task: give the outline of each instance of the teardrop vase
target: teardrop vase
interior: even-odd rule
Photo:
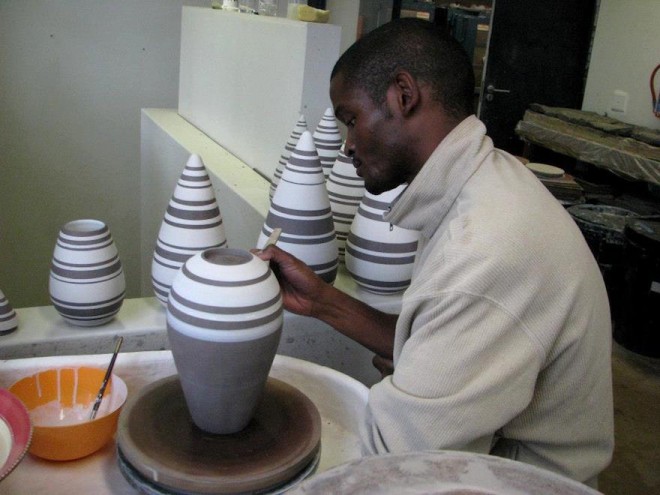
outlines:
[[[333,216],[333,220],[337,241],[340,262],[345,260],[345,244],[353,221],[365,192],[363,179],[357,175],[352,160],[340,151],[327,180],[327,189]]]
[[[394,226],[383,219],[384,213],[406,186],[402,186],[377,196],[366,191],[352,224],[346,244],[345,263],[347,270],[358,285],[371,292],[382,294],[390,294],[402,292],[409,286],[419,239],[419,232]]]
[[[305,116],[301,114],[289,137],[279,158],[269,190],[269,197],[271,201],[273,197],[290,156],[297,144],[299,139],[303,132],[307,131],[307,122]]]
[[[9,334],[15,331],[18,327],[18,319],[15,311],[2,291],[0,289],[0,336]]]
[[[193,153],[189,158],[180,177],[170,200],[158,233],[151,266],[152,284],[156,297],[162,304],[166,305],[172,281],[184,262],[195,254],[213,247],[226,247],[227,243],[222,216],[209,175],[201,158]]]
[[[324,175],[326,178],[330,175],[331,171],[342,145],[342,138],[332,108],[327,108],[321,120],[317,126],[313,134],[314,143],[319,156]]]
[[[65,320],[74,325],[88,327],[101,325],[113,319],[121,308],[125,295],[125,278],[118,252],[108,227],[103,221],[92,219],[82,219],[69,222],[63,226],[59,232],[52,258],[49,281],[49,292],[51,300],[56,310]]]
[[[304,131],[288,162],[272,201],[257,243],[258,247],[262,247],[275,228],[281,228],[282,232],[277,246],[292,254],[307,264],[312,270],[329,283],[335,282],[338,266],[338,252],[330,203],[320,162],[310,131]]]

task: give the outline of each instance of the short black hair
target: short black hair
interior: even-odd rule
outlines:
[[[397,71],[404,70],[410,73],[413,77],[430,85],[432,89],[432,97],[443,105],[446,112],[455,118],[462,119],[474,113],[474,96],[475,78],[472,63],[463,47],[445,30],[428,21],[414,18],[401,18],[392,21],[366,34],[345,51],[336,63],[331,74],[331,79],[341,73],[344,84],[365,91],[376,104],[383,104],[386,93]]]

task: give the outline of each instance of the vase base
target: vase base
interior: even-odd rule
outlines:
[[[82,327],[92,327],[101,326],[109,322],[116,317],[116,313],[111,316],[92,320],[84,320],[72,319],[65,316],[61,315],[67,323],[75,326]]]

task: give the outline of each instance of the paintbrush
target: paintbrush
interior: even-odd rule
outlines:
[[[101,403],[108,383],[111,376],[114,365],[120,348],[123,341],[123,337],[119,336],[111,360],[107,369],[102,383],[100,389],[89,416],[90,421],[95,418]]]

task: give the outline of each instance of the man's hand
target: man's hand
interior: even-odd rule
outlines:
[[[274,246],[270,246],[263,250],[252,250],[252,252],[263,260],[270,262],[272,271],[277,277],[281,287],[284,307],[291,312],[307,316],[315,316],[314,311],[315,302],[322,293],[326,283],[303,262],[290,254]]]
[[[263,250],[252,250],[252,253],[271,264],[271,268],[278,279],[281,288],[284,308],[293,313],[320,319],[341,333],[354,340],[380,356],[384,356],[382,373],[391,374],[392,364],[386,365],[387,357],[392,355],[397,315],[384,313],[354,298],[322,280],[316,273],[303,262],[294,256],[275,246],[269,246]]]

